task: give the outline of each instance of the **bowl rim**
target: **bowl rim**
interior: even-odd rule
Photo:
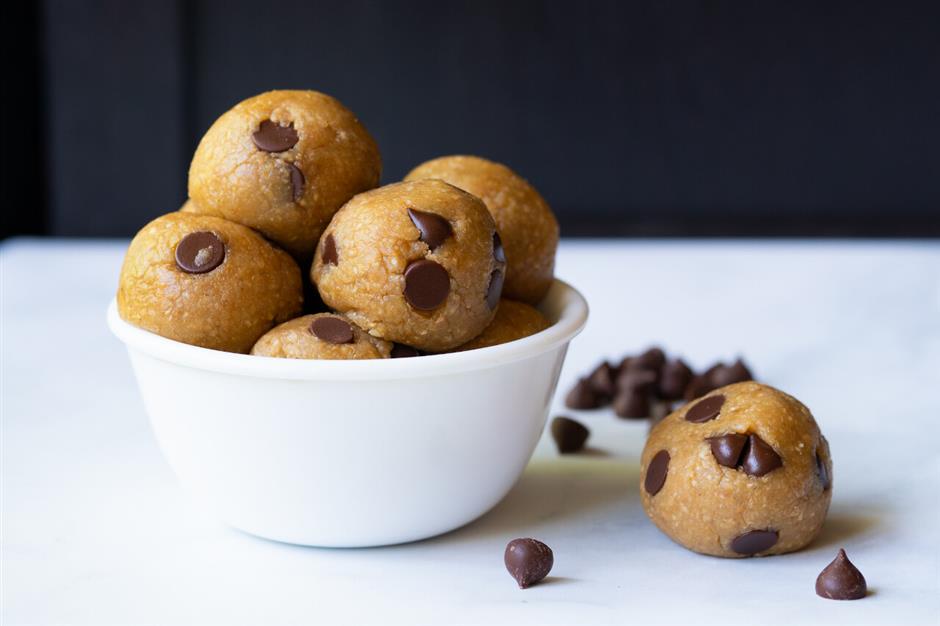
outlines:
[[[589,311],[586,300],[575,288],[556,278],[539,308],[549,319],[558,318],[549,328],[524,338],[495,346],[459,352],[396,359],[338,360],[288,359],[226,352],[187,344],[161,336],[128,323],[119,316],[115,297],[111,300],[107,312],[107,323],[111,331],[127,348],[170,363],[213,372],[251,377],[291,380],[387,380],[407,378],[433,377],[493,367],[537,356],[568,342],[585,327]],[[556,309],[553,316],[548,308]]]

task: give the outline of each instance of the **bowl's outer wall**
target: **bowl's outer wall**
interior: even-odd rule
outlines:
[[[399,543],[433,536],[468,523],[496,505],[519,478],[542,432],[567,348],[567,342],[529,358],[500,363],[488,368],[430,377],[374,381],[307,381],[249,377],[194,368],[159,359],[127,346],[145,404],[161,448],[184,486],[229,525],[266,538],[307,545],[352,547]]]

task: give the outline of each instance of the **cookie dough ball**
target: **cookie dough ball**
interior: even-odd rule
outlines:
[[[286,322],[272,329],[259,339],[252,349],[250,354],[262,356],[301,359],[372,359],[389,358],[392,344],[383,340],[373,337],[359,328],[343,315],[332,313],[320,313],[313,315],[306,315]]]
[[[220,117],[201,140],[189,169],[189,194],[199,212],[225,218],[256,229],[298,258],[308,262],[322,232],[335,212],[354,195],[377,186],[381,171],[380,155],[374,140],[351,112],[335,99],[314,91],[271,91],[243,101]]]
[[[493,321],[486,327],[482,333],[469,342],[458,347],[453,351],[462,351],[493,346],[506,343],[532,335],[550,326],[549,321],[535,308],[527,304],[503,298],[500,303]]]
[[[653,428],[641,457],[641,496],[644,509],[652,521],[673,540],[695,552],[724,557],[764,556],[796,551],[809,543],[819,534],[831,500],[832,465],[828,445],[809,410],[794,398],[771,387],[753,382],[744,382],[723,387],[678,409]]]
[[[143,228],[132,241],[124,259],[117,296],[118,313],[125,321],[168,338],[201,347],[234,352],[247,352],[259,337],[275,325],[298,315],[302,304],[302,282],[299,268],[290,256],[247,227],[219,218],[177,211],[158,218]]]
[[[423,163],[409,173],[404,180],[435,178],[446,181],[481,198],[487,206],[494,218],[505,249],[507,271],[504,292],[506,297],[537,305],[547,292],[553,279],[555,255],[559,239],[559,227],[555,217],[545,200],[526,180],[504,165],[474,156],[446,156]]]
[[[479,334],[492,320],[500,298],[505,266],[492,218],[480,199],[440,180],[424,180],[390,185],[355,196],[334,217],[318,246],[310,274],[327,306],[341,312],[372,335],[427,351],[444,351],[462,344]]]

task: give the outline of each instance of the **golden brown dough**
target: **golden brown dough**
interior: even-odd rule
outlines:
[[[550,326],[549,321],[536,309],[528,304],[506,299],[502,299],[494,319],[484,330],[480,335],[468,342],[454,349],[454,351],[464,351],[498,345],[526,337],[541,331]]]
[[[247,352],[259,337],[276,324],[291,318],[299,313],[302,302],[301,271],[288,254],[272,245],[247,227],[219,218],[177,211],[158,218],[147,225],[135,236],[126,254],[120,276],[117,300],[119,314],[125,321],[168,338],[203,347],[234,352]]]
[[[319,313],[293,319],[274,328],[261,337],[251,350],[252,355],[299,359],[372,359],[389,358],[392,346],[389,342],[373,337],[358,327],[343,315],[332,313]]]
[[[535,305],[541,302],[553,279],[555,256],[559,238],[559,225],[550,207],[534,187],[507,166],[475,156],[458,156],[439,157],[415,167],[404,180],[413,180],[433,178],[446,181],[481,198],[493,216],[503,243],[507,260],[507,274],[503,292],[506,297]]]

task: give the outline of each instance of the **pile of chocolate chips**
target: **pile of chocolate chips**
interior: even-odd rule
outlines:
[[[680,358],[669,359],[661,348],[653,347],[638,355],[625,357],[616,366],[607,360],[597,366],[588,376],[581,378],[566,396],[565,403],[568,408],[584,410],[601,408],[612,404],[615,413],[621,418],[648,418],[660,419],[671,411],[677,401],[690,401],[725,385],[754,379],[750,370],[740,358],[730,365],[719,361],[698,375]]]

